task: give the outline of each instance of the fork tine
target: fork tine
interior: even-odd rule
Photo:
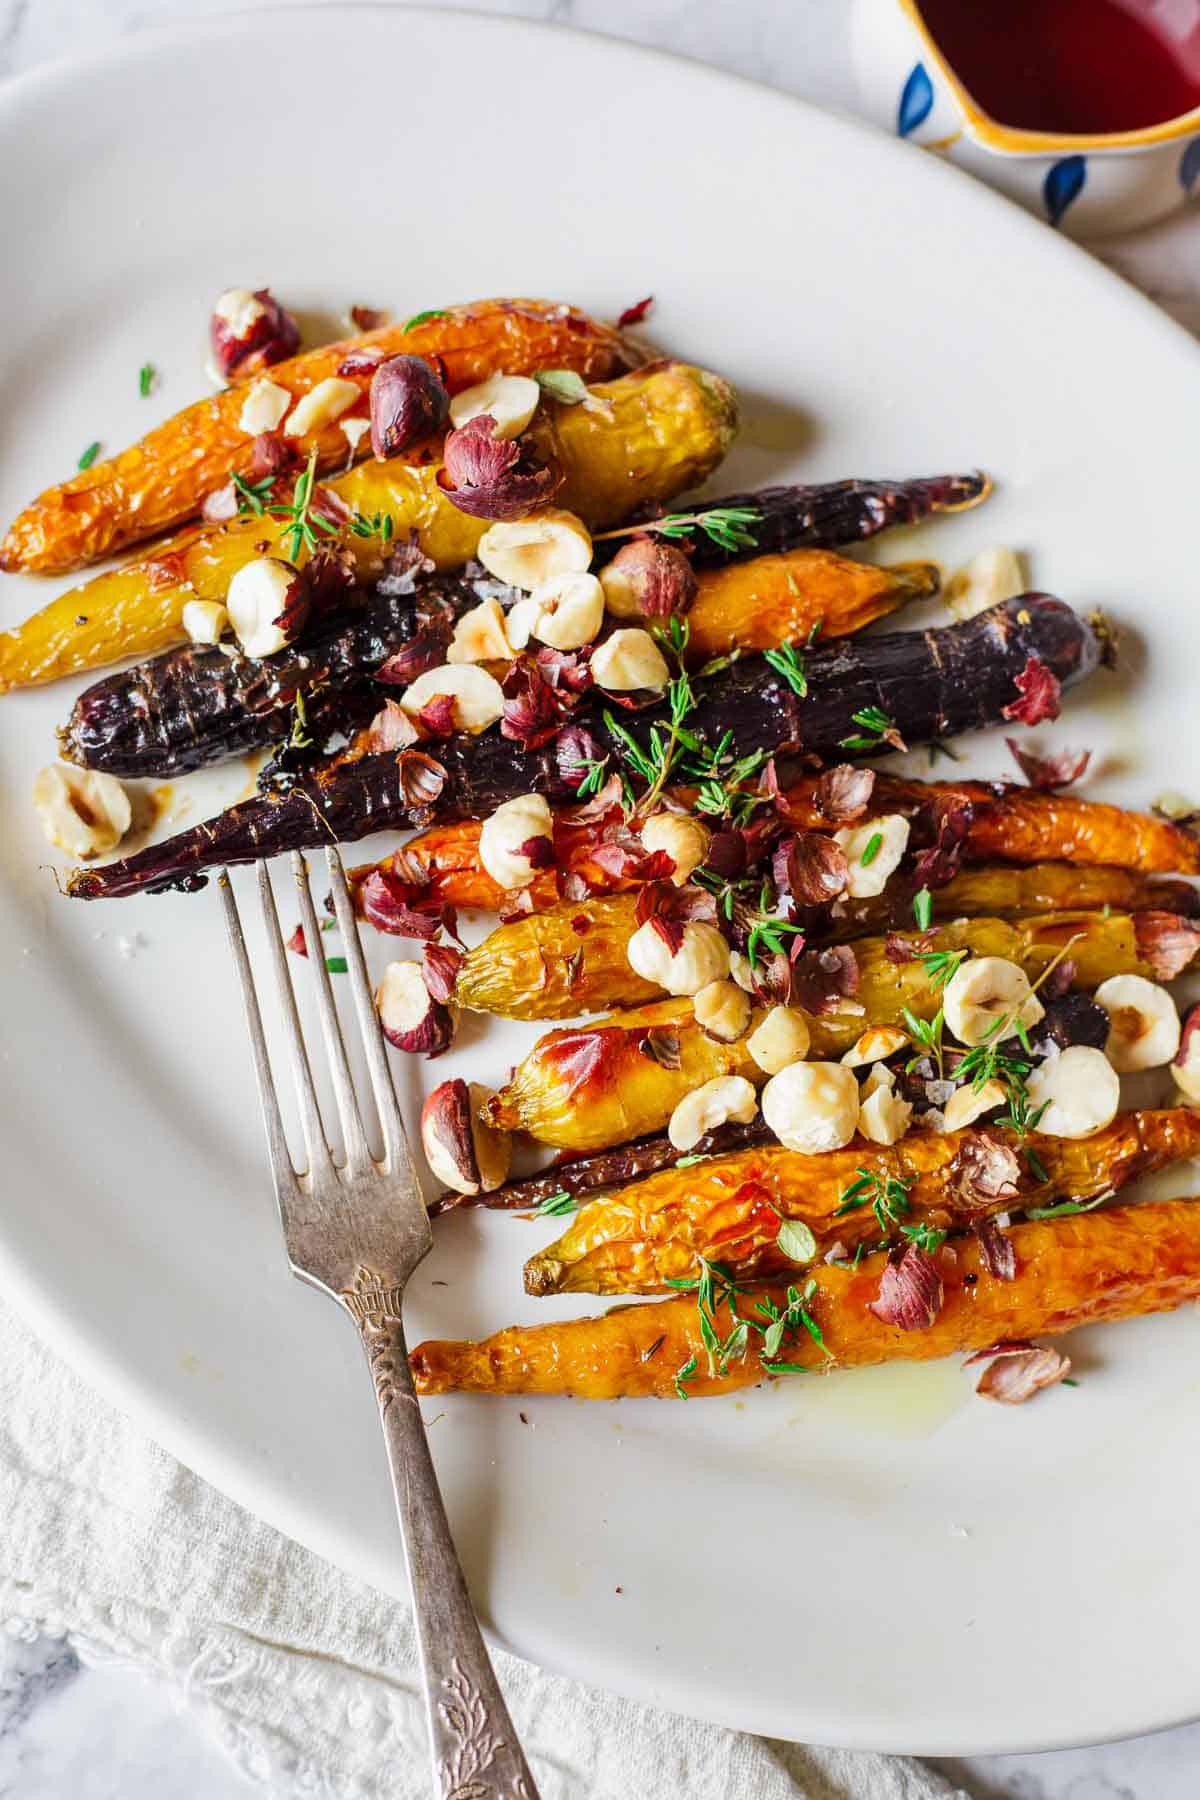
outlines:
[[[408,1153],[408,1145],[381,1028],[368,977],[358,924],[348,890],[342,861],[336,846],[327,846],[326,854],[335,910],[347,958],[350,984],[382,1132],[386,1157],[393,1166]]]
[[[309,959],[315,979],[318,1010],[331,1079],[342,1125],[346,1169],[352,1174],[361,1174],[372,1168],[372,1159],[366,1139],[326,962],[321,949],[322,935],[312,899],[308,864],[303,854],[298,851],[292,854],[291,861],[307,943],[310,948]]]
[[[262,1114],[268,1143],[270,1162],[281,1212],[296,1198],[296,1178],[280,1111],[269,1059],[262,1019],[238,909],[227,869],[218,876],[228,937],[235,965],[240,981]]]
[[[264,861],[258,864],[258,882],[262,914],[283,1018],[289,1056],[295,1081],[308,1160],[308,1174],[313,1176],[330,1171],[333,1166],[316,1095],[299,1019],[268,868]]]

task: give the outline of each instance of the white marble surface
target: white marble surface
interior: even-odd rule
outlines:
[[[232,1800],[251,1791],[166,1689],[120,1667],[84,1668],[68,1645],[46,1639],[0,1641],[0,1800]],[[845,37],[845,0],[649,0],[474,0],[482,10],[539,17],[621,35],[687,54],[845,110],[855,111],[856,97]],[[942,1766],[976,1800],[1193,1800],[1198,1788],[1200,1726],[1101,1748],[1016,1757],[982,1757]],[[183,19],[218,16],[233,10],[226,0],[0,0],[0,81],[54,59],[100,48],[127,33]],[[1134,240],[1106,246],[1106,258],[1191,329],[1200,334],[1200,235],[1194,211]]]

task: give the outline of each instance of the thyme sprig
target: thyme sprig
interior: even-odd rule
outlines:
[[[597,534],[593,541],[603,541],[638,535],[655,534],[672,541],[683,540],[699,530],[720,548],[731,554],[743,549],[755,547],[757,541],[749,527],[760,522],[763,515],[758,509],[747,507],[718,507],[690,514],[683,513],[669,514],[659,519]]]
[[[818,1324],[808,1306],[819,1285],[811,1277],[802,1290],[792,1285],[786,1289],[786,1306],[781,1309],[768,1295],[756,1302],[753,1309],[766,1324],[738,1312],[738,1301],[748,1290],[737,1283],[727,1265],[699,1257],[700,1273],[694,1278],[668,1280],[667,1285],[682,1292],[695,1292],[699,1333],[710,1379],[723,1379],[732,1363],[747,1354],[751,1331],[761,1334],[760,1362],[765,1373],[806,1372],[806,1364],[775,1361],[786,1338],[796,1342],[801,1331],[806,1332],[827,1357],[831,1357]],[[687,1383],[697,1375],[700,1361],[694,1353],[674,1374],[674,1387],[678,1397],[687,1399]],[[727,1308],[732,1328],[722,1337],[716,1314],[722,1304]]]
[[[314,446],[305,468],[297,479],[290,503],[285,505],[269,505],[265,510],[271,514],[289,521],[284,533],[285,554],[290,562],[296,562],[302,547],[312,555],[318,546],[317,530],[329,536],[338,536],[339,526],[313,509],[313,493],[318,452]]]
[[[384,547],[390,542],[394,533],[394,522],[390,514],[380,511],[368,516],[355,511],[351,516],[349,522],[349,530],[355,536],[362,539],[378,538]]]
[[[833,1216],[839,1217],[869,1204],[881,1232],[887,1238],[911,1210],[909,1196],[915,1177],[908,1180],[860,1167],[857,1171],[857,1178],[843,1193]]]
[[[238,474],[233,472],[231,479],[240,501],[237,517],[261,516],[265,513],[267,503],[275,484],[276,476],[269,475],[256,482],[249,481]]]
[[[776,648],[767,649],[764,653],[764,659],[792,688],[799,698],[807,698],[809,688],[806,653],[814,644],[821,628],[821,621],[817,621],[813,626],[804,645],[800,648],[793,642],[787,642]]]
[[[746,954],[752,968],[756,968],[759,954],[765,949],[773,955],[785,953],[785,937],[803,936],[804,927],[771,914],[768,910],[771,898],[770,884],[764,880],[761,885],[757,910],[748,921]]]
[[[841,747],[854,751],[870,751],[878,749],[885,741],[897,748],[905,748],[894,720],[878,706],[870,705],[851,714],[853,722],[861,728],[860,734],[852,734],[840,740]]]
[[[940,1007],[932,1020],[922,1020],[905,1007],[902,1012],[903,1021],[913,1040],[916,1052],[906,1064],[906,1072],[911,1074],[926,1056],[935,1063],[939,1080],[944,1078],[944,1008]]]

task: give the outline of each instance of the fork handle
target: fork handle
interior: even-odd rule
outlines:
[[[448,1800],[538,1800],[538,1792],[520,1746],[481,1633],[453,1541],[410,1371],[402,1323],[394,1317],[359,1322],[360,1333],[373,1374],[410,1582],[425,1696],[436,1796]]]

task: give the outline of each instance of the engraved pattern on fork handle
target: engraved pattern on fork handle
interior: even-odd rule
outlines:
[[[538,1800],[538,1795],[492,1667],[454,1546],[411,1376],[400,1314],[400,1290],[361,1268],[352,1287],[341,1295],[356,1321],[373,1376],[408,1569],[423,1676],[436,1790],[440,1800]]]

